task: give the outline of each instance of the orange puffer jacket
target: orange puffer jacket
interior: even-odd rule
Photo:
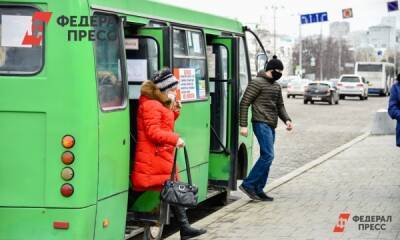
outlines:
[[[155,190],[160,191],[164,183],[170,176],[173,164],[175,147],[180,136],[173,132],[175,120],[179,117],[179,112],[173,111],[169,108],[170,100],[157,89],[151,81],[145,81],[142,86],[137,115],[137,141],[133,171],[131,175],[132,186],[135,191]]]

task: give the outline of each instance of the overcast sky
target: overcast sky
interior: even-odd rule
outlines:
[[[267,29],[273,31],[273,14],[272,10],[266,8],[275,5],[279,8],[276,14],[277,33],[286,33],[293,36],[298,36],[299,20],[298,14],[321,12],[328,11],[329,22],[342,20],[342,8],[353,8],[354,18],[346,21],[350,22],[350,31],[361,30],[367,30],[369,26],[376,25],[380,23],[382,16],[397,16],[397,28],[400,28],[400,11],[389,13],[387,11],[386,0],[282,0],[278,1],[274,0],[183,0],[157,0],[162,2],[175,5],[232,18],[236,18],[242,22],[249,25],[258,22],[262,19]],[[313,24],[303,25],[302,30],[303,35],[320,34],[321,24]],[[329,34],[329,23],[323,23],[323,34]]]

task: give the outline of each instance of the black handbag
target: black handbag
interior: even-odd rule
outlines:
[[[183,182],[175,181],[175,176],[177,161],[177,153],[178,149],[176,149],[175,154],[173,166],[170,179],[166,181],[160,195],[161,200],[171,205],[185,207],[189,208],[193,208],[197,206],[198,197],[197,195],[198,191],[198,187],[194,186],[192,182],[190,170],[189,160],[186,147],[184,147],[184,152],[188,182],[188,183]]]

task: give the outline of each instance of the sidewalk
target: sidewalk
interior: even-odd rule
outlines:
[[[302,239],[357,239],[361,240],[374,239],[400,240],[400,148],[394,147],[394,136],[370,136],[317,166],[272,190],[270,194],[275,197],[275,202],[260,202],[246,201],[241,204],[236,204],[237,208],[227,206],[225,210],[219,211],[193,225],[206,228],[209,233],[197,239],[232,239],[260,240],[273,239],[289,240]],[[349,213],[350,217],[345,224],[343,233],[332,232],[338,222],[340,213]],[[385,230],[359,230],[367,227],[367,225],[387,229]],[[379,216],[388,220],[390,215],[392,221],[379,221],[371,216]],[[180,239],[176,234],[167,239]],[[361,217],[365,218],[360,227],[360,221],[356,222]]]

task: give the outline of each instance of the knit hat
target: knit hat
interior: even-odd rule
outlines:
[[[272,59],[266,63],[265,67],[265,71],[276,69],[281,70],[285,69],[284,68],[284,67],[282,63],[277,57],[275,54]]]
[[[168,68],[165,68],[156,74],[152,79],[153,82],[160,90],[162,92],[166,91],[175,87],[178,85],[178,81]]]

